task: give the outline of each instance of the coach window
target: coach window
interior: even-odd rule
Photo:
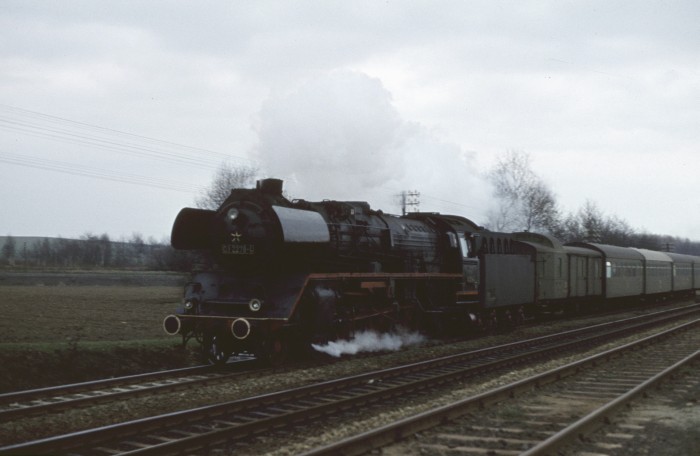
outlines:
[[[606,264],[606,278],[608,278],[608,279],[612,278],[612,263],[609,261],[607,261]]]
[[[562,258],[558,258],[558,277],[561,278],[563,277],[563,265]]]

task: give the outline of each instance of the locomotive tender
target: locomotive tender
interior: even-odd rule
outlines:
[[[366,202],[288,200],[283,196],[281,179],[259,180],[255,189],[234,189],[217,211],[183,208],[174,223],[170,242],[175,249],[198,250],[208,255],[209,267],[195,274],[184,290],[183,307],[163,320],[166,333],[182,335],[184,344],[193,336],[200,341],[211,363],[223,363],[234,353],[250,353],[275,360],[294,350],[307,350],[310,345],[347,336],[360,329],[386,330],[399,326],[433,333],[464,332],[471,326],[489,328],[499,324],[518,324],[526,315],[543,307],[576,308],[593,300],[692,294],[700,287],[700,257],[583,243],[564,246],[553,237],[532,233],[492,233],[461,216],[421,213],[395,216],[372,210]]]

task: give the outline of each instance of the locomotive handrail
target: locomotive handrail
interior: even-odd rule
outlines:
[[[181,319],[212,319],[229,320],[233,320],[240,317],[234,316],[208,315],[177,314],[177,317]],[[252,317],[246,316],[245,319],[249,320],[272,321],[270,320],[282,321],[286,321],[290,318],[280,317]]]
[[[463,275],[456,273],[446,273],[420,272],[408,273],[372,272],[352,272],[348,273],[315,273],[309,274],[308,279],[323,280],[335,280],[345,278],[362,278],[364,277],[371,278],[404,279],[426,278],[447,279],[461,279]]]

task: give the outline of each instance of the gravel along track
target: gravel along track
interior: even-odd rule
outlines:
[[[700,362],[696,359],[694,363],[681,369],[677,374],[663,383],[660,387],[647,392],[643,398],[637,398],[624,409],[605,426],[564,450],[569,454],[613,454],[617,456],[676,456],[700,454],[700,377]]]
[[[698,411],[683,413],[684,425],[693,437],[680,448],[659,445],[648,433],[658,426],[644,397],[652,386],[660,389],[660,396],[697,408],[699,382],[694,373],[700,362],[700,319],[692,322],[541,374],[487,391],[481,394],[306,453],[307,456],[326,454],[360,454],[382,445],[381,455],[465,454],[494,455],[586,454],[590,455],[655,454],[673,455],[688,454],[688,445],[697,449],[698,441],[696,432],[699,416]],[[637,411],[648,411],[637,415],[630,406],[632,399],[637,401]],[[604,428],[591,437],[586,437],[600,427]],[[407,438],[391,445],[386,443],[399,440],[403,435]],[[665,380],[672,374],[676,375],[675,379]]]
[[[512,366],[515,358],[521,358],[520,362],[531,362],[535,353],[550,355],[562,349],[550,339],[564,339],[571,349],[578,350],[582,344],[613,337],[608,328],[600,334],[602,328],[598,326],[596,336],[591,336],[592,329],[578,331],[526,343],[510,345],[459,356],[453,356],[423,364],[418,364],[340,379],[217,405],[124,423],[95,430],[2,448],[0,452],[57,453],[75,452],[93,454],[119,452],[141,453],[186,451],[199,452],[208,447],[234,440],[242,441],[245,449],[253,452],[268,451],[262,448],[253,449],[251,435],[270,436],[273,428],[282,427],[286,429],[281,437],[270,437],[270,442],[279,444],[294,423],[305,426],[321,418],[344,416],[348,410],[351,417],[356,409],[367,409],[392,402],[409,394],[435,390],[438,384],[450,386],[457,379],[483,372],[486,364],[490,365],[490,369]],[[575,335],[580,338],[573,341]]]
[[[155,372],[67,385],[0,394],[0,423],[15,419],[96,405],[102,403],[170,391],[204,386],[211,383],[222,383],[248,373],[235,370],[244,364],[251,364],[255,359],[247,358],[220,367],[202,366]]]

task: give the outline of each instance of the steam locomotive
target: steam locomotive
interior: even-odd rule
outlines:
[[[493,233],[463,217],[433,213],[413,213],[399,217],[371,209],[366,202],[289,200],[283,196],[281,179],[263,179],[252,189],[235,189],[217,210],[182,208],[174,223],[170,242],[175,249],[197,250],[207,255],[209,266],[194,274],[184,291],[183,306],[162,323],[167,334],[197,339],[211,363],[224,363],[232,354],[249,353],[274,361],[319,343],[344,337],[362,329],[389,330],[399,326],[435,334],[462,333],[473,327],[488,329],[500,325],[517,325],[529,314],[544,308],[575,309],[594,300],[693,294],[700,285],[700,258],[593,244],[565,246],[552,237],[533,233]]]

